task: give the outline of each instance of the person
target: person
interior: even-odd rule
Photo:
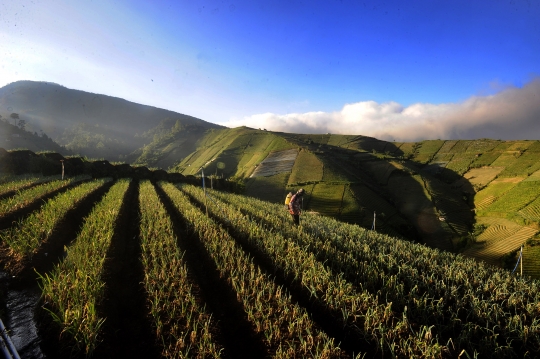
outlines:
[[[302,188],[297,191],[297,193],[292,196],[289,203],[289,212],[291,213],[295,225],[299,225],[299,219],[301,212],[301,208],[302,200],[305,190]]]
[[[285,202],[285,209],[289,210],[289,204],[291,199],[293,195],[293,193],[291,192],[289,192],[286,197]]]

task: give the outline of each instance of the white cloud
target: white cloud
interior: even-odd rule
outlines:
[[[370,136],[385,140],[412,141],[427,139],[461,139],[490,138],[511,140],[516,139],[540,139],[540,78],[536,78],[521,88],[512,87],[504,89],[495,95],[485,96],[474,96],[461,103],[435,104],[418,103],[405,107],[395,102],[381,103],[370,101],[347,104],[338,112],[318,112],[294,113],[282,115],[270,113],[258,114],[227,122],[225,126],[234,127],[243,125],[256,128],[265,128],[269,130],[296,133],[320,133],[353,134]]]

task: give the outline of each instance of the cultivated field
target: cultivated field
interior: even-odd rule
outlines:
[[[347,224],[319,215],[304,213],[299,227],[294,226],[283,205],[207,189],[206,196],[200,187],[162,182],[98,179],[77,184],[51,196],[44,205],[23,216],[27,219],[2,232],[1,264],[15,275],[19,286],[40,286],[44,296],[35,316],[47,356],[60,358],[92,356],[97,357],[236,358],[242,356],[253,358],[407,358],[412,357],[453,358],[464,355],[499,358],[534,356],[540,349],[540,282],[517,278],[504,270]],[[35,214],[50,220],[42,235],[30,234]],[[340,190],[345,197],[347,188],[339,185],[325,191]],[[8,309],[5,322],[13,326]]]

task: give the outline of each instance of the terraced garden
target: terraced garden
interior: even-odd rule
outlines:
[[[540,352],[540,298],[538,282],[517,278],[500,269],[337,221],[320,215],[303,214],[300,227],[292,226],[290,216],[282,206],[248,197],[207,190],[207,199],[200,187],[124,180],[100,179],[83,182],[51,195],[42,206],[22,215],[23,221],[14,223],[2,233],[0,264],[16,278],[2,276],[3,288],[30,286],[43,291],[43,298],[37,305],[35,320],[40,338],[34,341],[47,356],[58,358],[94,356],[99,357],[234,358],[242,356],[253,358],[348,358],[419,357],[452,358],[467,354],[497,358],[520,357]],[[37,236],[28,234],[37,215],[49,219],[39,242],[27,241]],[[9,307],[3,309],[5,323],[12,327],[17,325]],[[22,242],[32,243],[31,249],[17,250]],[[348,189],[340,184],[340,191],[344,197]],[[25,260],[17,261],[19,250]]]

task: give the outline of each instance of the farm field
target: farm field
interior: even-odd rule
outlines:
[[[44,299],[36,304],[36,323],[43,353],[51,357],[122,357],[168,358],[189,357],[236,358],[244,354],[252,358],[350,358],[417,357],[454,358],[465,352],[496,358],[519,357],[540,350],[539,323],[532,318],[540,317],[540,282],[516,278],[505,271],[452,254],[394,238],[320,215],[303,214],[300,227],[292,226],[290,217],[281,204],[274,204],[249,197],[207,189],[207,200],[200,186],[160,182],[101,179],[82,183],[49,199],[51,208],[68,196],[73,199],[62,214],[52,218],[51,232],[19,266],[15,280],[17,286],[33,286],[43,291]],[[2,270],[10,270],[13,259],[4,250],[16,242],[2,239]],[[2,310],[4,322],[10,327],[17,326],[8,306]],[[493,338],[477,334],[493,330],[488,322],[499,321]],[[514,326],[514,315],[521,316],[523,326]],[[70,227],[59,226],[61,218],[69,218]],[[28,221],[21,224],[21,241],[25,235]],[[51,256],[44,256],[42,247],[48,249]],[[337,185],[344,196],[345,187]],[[37,213],[48,211],[45,205]],[[36,267],[39,277],[30,269]]]

